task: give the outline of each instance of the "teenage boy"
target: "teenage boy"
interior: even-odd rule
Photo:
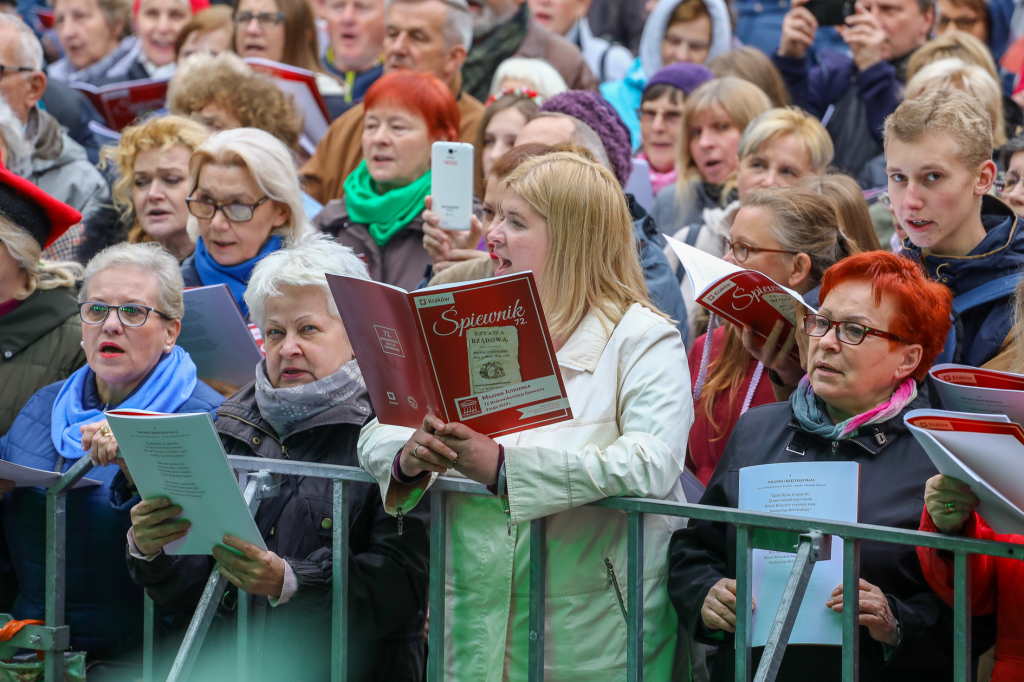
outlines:
[[[1013,320],[1013,291],[1020,278],[1018,270],[1024,258],[1024,239],[1014,210],[988,193],[996,180],[997,168],[991,159],[993,146],[992,123],[983,105],[959,90],[931,92],[901,104],[885,122],[884,139],[889,194],[896,219],[908,235],[903,252],[922,263],[931,276],[952,290],[956,337],[955,351],[941,359],[972,366],[1003,367]]]

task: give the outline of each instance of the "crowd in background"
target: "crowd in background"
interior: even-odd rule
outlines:
[[[349,680],[422,681],[427,657],[430,487],[438,474],[468,477],[494,494],[449,499],[444,647],[450,680],[527,679],[530,520],[547,517],[546,680],[620,680],[626,677],[627,531],[623,514],[586,505],[611,495],[686,501],[681,477],[699,480],[704,504],[737,508],[740,468],[763,464],[840,460],[860,463],[860,523],[1023,543],[989,529],[967,484],[939,474],[902,420],[910,409],[939,405],[927,371],[942,362],[1024,373],[1024,234],[1024,8],[1012,0],[859,0],[835,26],[819,25],[821,2],[733,0],[234,0],[0,0],[0,460],[59,473],[90,456],[98,486],[69,493],[66,616],[72,650],[86,652],[90,679],[113,682],[141,677],[143,591],[160,606],[158,668],[167,668],[214,565],[230,582],[193,677],[236,680],[234,613],[247,594],[266,624],[263,679],[329,680],[334,537],[331,486],[326,480],[284,476],[281,494],[260,504],[255,518],[267,550],[229,535],[206,556],[176,556],[163,549],[189,532],[188,508],[165,498],[142,500],[102,413],[117,406],[169,413],[210,412],[227,454],[363,467],[378,481],[349,486]],[[379,423],[324,272],[371,280],[411,290],[528,271],[533,271],[574,420],[493,439],[428,413],[416,430]],[[645,515],[644,676],[651,680],[733,680],[736,601],[734,530],[727,524]],[[952,679],[952,558],[941,552],[864,541],[861,548],[861,679],[906,682]],[[690,276],[665,236],[788,286],[808,304],[789,334],[779,325],[765,340],[698,305]],[[225,284],[265,355],[247,386],[205,380],[180,345],[185,288]],[[976,678],[1004,682],[1024,677],[1024,570],[1019,562],[976,556],[972,576]],[[45,490],[0,480],[0,613],[41,620],[45,603]],[[431,145],[462,141],[474,147],[472,229],[445,231],[432,202]],[[168,84],[163,106],[115,132],[85,91],[147,79]],[[252,58],[311,72],[331,124],[313,140],[303,110]],[[841,680],[839,648],[792,645],[776,679]],[[819,608],[843,611],[842,585]]]

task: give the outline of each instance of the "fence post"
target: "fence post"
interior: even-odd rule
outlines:
[[[860,644],[859,599],[851,599],[848,595],[859,594],[860,568],[860,539],[843,538],[843,592],[844,596],[842,617],[843,621],[843,633],[842,666],[843,682],[859,682],[859,650]]]
[[[644,513],[629,511],[627,515],[627,639],[627,682],[643,682],[644,645]]]
[[[751,587],[752,569],[752,536],[749,526],[737,524],[736,529],[736,596],[737,600],[736,629],[734,640],[735,666],[735,682],[749,682],[751,665],[752,617]]]
[[[156,634],[156,615],[154,603],[147,592],[144,592],[144,612],[143,667],[143,682],[156,682],[154,669],[155,661],[154,642]]]
[[[953,678],[955,682],[970,682],[972,675],[971,613],[972,607],[971,574],[971,555],[962,551],[956,551],[954,555],[954,672]]]
[[[332,606],[332,659],[331,676],[332,682],[348,682],[348,634],[349,576],[348,555],[349,525],[348,482],[339,479],[333,481],[333,491]]]
[[[447,493],[435,489],[431,493],[430,550],[430,569],[429,612],[430,623],[428,639],[428,682],[442,682],[444,678],[445,615],[446,549]]]
[[[239,680],[250,681],[250,648],[252,641],[250,635],[251,623],[250,612],[252,605],[252,597],[239,589],[236,609],[237,619],[236,631],[237,637],[237,671]]]
[[[529,625],[528,678],[529,682],[544,682],[545,638],[545,611],[547,560],[546,533],[546,518],[531,520],[530,531],[530,573],[529,596]]]

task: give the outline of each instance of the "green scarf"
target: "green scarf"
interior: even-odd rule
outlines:
[[[375,182],[370,176],[364,159],[344,182],[344,193],[345,203],[349,216],[353,222],[367,225],[370,234],[378,245],[382,247],[400,231],[419,216],[425,207],[424,198],[430,193],[431,183],[431,174],[429,170],[418,179],[406,186],[379,193]]]
[[[529,15],[528,4],[524,2],[521,7],[511,19],[499,25],[481,40],[472,46],[462,68],[463,90],[483,102],[488,96],[492,78],[500,63],[514,55],[522,44],[527,34]]]

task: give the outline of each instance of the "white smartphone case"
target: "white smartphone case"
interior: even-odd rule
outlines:
[[[432,144],[431,157],[432,185],[432,211],[440,216],[440,227],[447,230],[467,231],[471,229],[471,219],[473,203],[474,173],[474,146],[468,143],[448,142],[439,141]]]

